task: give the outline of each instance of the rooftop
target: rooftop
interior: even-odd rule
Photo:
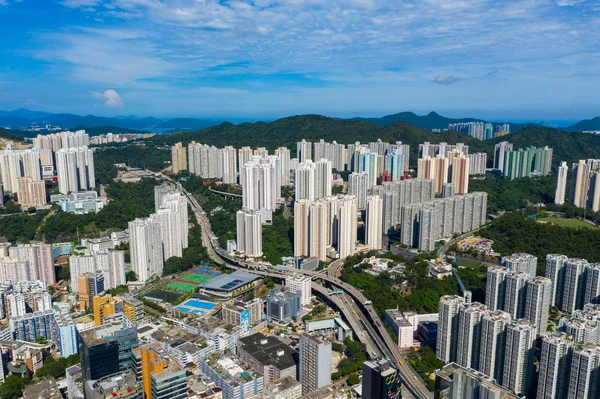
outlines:
[[[62,396],[58,387],[57,388],[56,380],[52,377],[48,377],[36,384],[27,386],[23,392],[23,399],[62,399]]]
[[[111,376],[107,378],[99,380],[86,381],[87,388],[86,393],[86,399],[87,397],[87,393],[91,393],[88,399],[98,399],[113,398],[117,399],[130,397],[143,389],[141,382],[139,384],[136,380],[135,373],[128,371],[123,373]]]
[[[233,273],[229,274],[223,274],[205,283],[201,287],[204,289],[229,292],[233,291],[260,278],[257,275],[240,270],[238,270]]]
[[[240,338],[239,339],[239,346],[241,347],[262,365],[273,365],[282,370],[296,365],[295,355],[297,353],[287,345],[278,339],[272,336],[266,336],[260,333]]]

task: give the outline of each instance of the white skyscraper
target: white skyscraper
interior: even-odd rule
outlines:
[[[311,202],[308,200],[296,200],[294,203],[294,257],[304,256],[308,256],[309,248],[309,222],[310,206]]]
[[[268,161],[272,164],[275,170],[275,174],[274,176],[275,180],[274,184],[276,201],[280,200],[282,196],[281,188],[282,186],[282,170],[281,172],[282,166],[281,159],[276,155],[271,155],[267,157]]]
[[[155,221],[151,218],[139,218],[129,222],[130,243],[131,263],[132,269],[136,274],[138,281],[147,281],[153,276],[162,274],[163,268],[163,259],[160,224]]]
[[[506,327],[506,345],[504,361],[504,373],[502,383],[503,386],[512,390],[519,395],[525,395],[530,391],[534,370],[533,366],[534,362],[535,342],[536,335],[534,326],[530,321],[521,319],[513,322]]]
[[[26,303],[24,295],[21,293],[11,293],[6,296],[6,302],[7,312],[10,318],[13,318],[23,316],[26,314]]]
[[[276,207],[276,198],[277,192],[276,183],[277,181],[275,167],[268,159],[253,156],[242,168],[240,180],[242,187],[242,204],[245,209],[259,211],[261,215],[261,219],[263,223],[271,222],[272,214]]]
[[[600,304],[600,263],[588,265],[587,269],[586,284],[585,293],[583,303],[586,304],[590,303],[595,304]]]
[[[576,347],[573,352],[569,379],[568,394],[567,399],[594,399],[600,397],[600,389],[598,386],[598,369],[600,366],[600,348],[596,345],[588,344]]]
[[[349,175],[348,180],[348,194],[356,197],[357,201],[358,209],[363,211],[366,207],[366,203],[369,187],[369,178],[368,173],[363,171],[359,173],[355,172]]]
[[[249,258],[256,258],[261,257],[263,253],[262,248],[262,226],[260,214],[258,211],[254,211],[243,208],[236,213],[237,233],[237,251]]]
[[[237,156],[235,148],[231,146],[227,146],[222,149],[223,167],[222,179],[225,184],[237,184]]]
[[[513,150],[513,144],[506,141],[504,141],[495,145],[494,154],[494,169],[498,169],[503,173],[504,166],[506,154],[506,152]]]
[[[302,306],[309,305],[311,302],[311,288],[312,280],[310,276],[294,273],[296,274],[288,275],[285,279],[285,286],[293,292],[300,292],[301,296],[300,301]]]
[[[307,234],[309,235],[305,239],[308,243],[308,253],[304,255],[311,257],[316,257],[321,261],[326,261],[327,248],[331,243],[331,231],[332,227],[330,214],[331,210],[331,204],[332,198],[311,203],[309,206],[308,229]]]
[[[510,314],[513,319],[519,319],[525,317],[525,307],[527,296],[527,283],[529,276],[524,273],[518,272],[508,274],[506,278],[505,301],[503,310]]]
[[[459,326],[457,344],[457,352],[456,363],[467,368],[479,369],[481,337],[481,321],[487,310],[486,306],[476,302],[461,307],[459,311]]]
[[[173,256],[178,257],[182,257],[183,253],[181,218],[177,212],[168,208],[161,208],[149,217],[158,224],[160,232],[160,236],[162,244],[162,253],[165,261]]]
[[[297,156],[299,163],[303,163],[307,161],[312,160],[312,143],[307,141],[303,139],[302,141],[297,143]]]
[[[93,255],[72,255],[69,259],[69,266],[71,286],[71,292],[76,293],[78,292],[78,278],[84,274],[89,273],[93,273],[100,270],[96,266],[96,261]]]
[[[570,383],[568,370],[570,369],[573,349],[573,345],[564,333],[553,333],[542,338],[541,351],[539,365],[539,371],[537,399],[549,399],[562,398],[566,397],[569,383]]]
[[[383,206],[383,200],[377,195],[367,197],[365,231],[365,244],[368,245],[370,250],[377,250],[382,249],[382,238]]]
[[[488,268],[487,275],[485,303],[489,310],[504,310],[506,287],[506,278],[510,273],[509,269],[499,266],[492,266]]]
[[[55,284],[56,280],[54,268],[54,261],[51,244],[46,244],[41,243],[37,244],[20,244],[16,246],[12,246],[8,248],[8,253],[11,258],[17,259],[20,261],[28,261],[32,281],[40,279],[46,281],[50,284]]]
[[[238,174],[241,179],[242,167],[249,161],[253,154],[253,152],[251,148],[246,146],[239,149],[238,150],[238,169],[239,173]]]
[[[562,311],[570,313],[577,309],[583,309],[584,303],[583,303],[585,292],[585,273],[588,262],[584,259],[568,259],[565,263],[565,275],[563,295]]]
[[[290,156],[290,150],[286,147],[280,147],[275,150],[275,155],[279,156],[281,163],[281,186],[288,186],[291,184],[290,175],[291,168],[290,161],[291,157]]]
[[[546,331],[548,324],[549,310],[551,305],[552,293],[552,281],[548,278],[539,276],[526,282],[526,296],[525,313],[524,317],[534,323],[536,327],[536,334],[541,335]]]
[[[158,209],[168,209],[177,214],[180,222],[176,223],[180,226],[180,231],[178,234],[181,239],[181,247],[184,249],[188,247],[189,226],[188,205],[186,197],[176,191],[172,191],[161,197],[161,204]]]
[[[356,250],[357,230],[357,213],[358,211],[356,198],[352,196],[345,196],[341,197],[338,197],[337,206],[337,216],[334,227],[336,248],[339,254],[339,258],[342,259],[355,254]]]
[[[554,203],[562,205],[565,201],[566,190],[566,186],[568,173],[568,164],[565,162],[561,162],[560,166],[558,167],[557,182],[555,194],[555,199]]]
[[[506,327],[511,322],[511,318],[509,314],[502,311],[497,310],[487,312],[482,319],[481,326],[481,338],[480,361],[479,371],[495,379],[501,385],[504,372],[504,367],[506,343]]]
[[[18,188],[17,179],[21,177],[30,177],[36,181],[41,180],[41,172],[40,153],[38,149],[16,150],[9,146],[6,150],[0,152],[0,181],[3,186],[3,191],[7,193],[14,193],[18,194]]]
[[[95,177],[93,151],[85,147],[74,147],[61,149],[56,152],[56,164],[57,176],[59,184],[59,191],[63,194],[67,194],[71,192],[83,191],[95,188]]]
[[[562,309],[565,271],[564,265],[568,258],[567,256],[558,254],[548,254],[546,258],[546,271],[545,276],[551,279],[552,283],[552,292],[551,305]]]
[[[316,177],[316,164],[311,161],[307,161],[298,165],[298,166],[295,170],[294,178],[295,192],[295,199],[300,200],[304,199],[312,201],[316,199],[315,185]]]
[[[316,167],[315,170],[315,199],[321,199],[326,197],[331,196],[332,190],[332,161],[322,158],[315,162]]]
[[[459,312],[464,304],[464,299],[460,296],[444,296],[440,298],[439,307],[438,336],[436,348],[436,357],[443,362],[447,363],[455,361],[457,357],[459,326]]]
[[[32,280],[31,276],[30,263],[29,261],[23,261],[16,259],[12,258],[0,257],[0,281],[4,281],[9,280],[15,282],[26,281],[30,281]]]
[[[302,394],[305,395],[317,389],[331,384],[331,370],[332,348],[331,343],[315,335],[300,334],[299,347],[299,380],[302,385]]]

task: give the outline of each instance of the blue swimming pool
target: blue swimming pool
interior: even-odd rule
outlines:
[[[209,313],[214,309],[217,304],[211,302],[194,299],[189,299],[180,305],[174,308],[182,312],[198,314],[205,314]]]

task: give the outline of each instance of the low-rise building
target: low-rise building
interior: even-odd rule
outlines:
[[[296,399],[302,397],[302,388],[300,382],[293,378],[288,376],[275,381],[270,382],[265,384],[264,392],[267,399]]]
[[[53,377],[49,376],[41,381],[35,384],[27,386],[23,391],[23,399],[62,399],[62,395],[57,385],[56,381]]]
[[[266,336],[260,333],[240,338],[238,342],[237,351],[238,355],[242,361],[250,365],[254,371],[263,374],[265,384],[287,376],[295,378],[297,367],[297,353],[286,344],[272,336]]]
[[[137,380],[134,371],[127,371],[116,375],[112,375],[100,380],[95,380],[85,381],[84,387],[85,399],[105,399],[109,398],[120,399],[144,399],[144,395],[142,382]]]
[[[226,355],[219,353],[214,353],[198,362],[199,369],[222,389],[223,393],[223,399],[252,398],[263,392],[263,376],[259,373],[253,372],[249,366],[244,367],[240,363],[239,359],[231,355]]]
[[[255,325],[263,319],[265,315],[264,310],[265,303],[261,298],[256,298],[246,302],[239,300],[232,300],[225,303],[222,307],[222,319],[229,324],[236,326],[240,326],[245,332],[249,332],[251,327]]]

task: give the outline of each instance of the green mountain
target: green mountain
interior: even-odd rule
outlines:
[[[459,132],[450,132],[436,133],[399,121],[384,126],[380,126],[360,120],[348,120],[326,117],[318,115],[303,115],[284,118],[268,123],[264,122],[246,123],[235,125],[226,122],[219,125],[195,132],[187,132],[164,135],[158,135],[150,139],[157,144],[165,144],[172,145],[180,141],[185,145],[193,141],[221,147],[228,145],[238,146],[265,147],[271,151],[280,146],[289,147],[293,155],[296,151],[296,143],[304,138],[308,141],[317,141],[321,139],[330,142],[335,140],[339,143],[348,144],[357,142],[366,143],[379,139],[390,142],[400,141],[411,146],[411,162],[416,164],[418,145],[427,141],[434,143],[445,142],[451,143],[462,142],[470,146],[470,151],[476,152],[483,151],[490,151],[489,145]]]
[[[353,118],[356,119],[372,123],[380,126],[384,126],[399,121],[403,121],[412,125],[420,127],[428,130],[437,129],[443,130],[448,127],[449,124],[454,123],[483,122],[489,122],[480,119],[470,118],[450,118],[442,116],[433,111],[426,115],[418,115],[412,112],[403,112],[384,116],[380,118]],[[516,131],[522,128],[534,124],[521,124],[511,123],[511,130]],[[495,125],[505,122],[490,122]]]
[[[579,122],[574,125],[570,126],[567,130],[574,131],[600,131],[600,116],[592,119],[583,120]]]

